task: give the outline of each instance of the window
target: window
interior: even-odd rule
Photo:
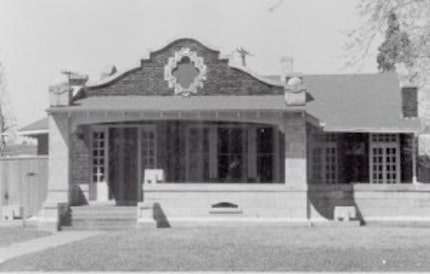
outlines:
[[[141,157],[143,171],[145,169],[151,169],[156,168],[156,132],[154,127],[150,127],[148,126],[141,129]]]
[[[370,177],[371,183],[380,184],[385,183],[389,184],[400,183],[400,160],[399,137],[397,134],[370,134],[370,171],[371,175]]]
[[[218,174],[219,178],[227,182],[239,182],[247,179],[246,175],[247,165],[245,159],[247,159],[246,154],[244,150],[247,146],[246,130],[241,128],[235,127],[218,127]]]
[[[311,168],[312,182],[317,183],[332,184],[336,184],[338,181],[337,144],[334,142],[326,142],[320,144],[316,146],[311,149]]]
[[[95,130],[92,134],[92,181],[95,183],[102,182],[106,182],[106,164],[105,160],[106,156],[106,134],[105,130]]]

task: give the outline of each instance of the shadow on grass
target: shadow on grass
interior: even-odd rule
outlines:
[[[365,221],[359,208],[355,201],[354,194],[354,188],[353,184],[340,185],[336,188],[326,188],[319,186],[321,185],[308,184],[308,197],[310,204],[317,212],[320,215],[326,219],[330,220],[334,220],[334,212],[336,207],[341,206],[350,206],[355,208],[356,212],[356,218],[360,223],[360,225],[365,225]],[[310,215],[310,212],[307,213]]]
[[[159,203],[154,203],[153,210],[153,217],[156,222],[156,227],[159,228],[171,228],[171,226],[162,208]]]

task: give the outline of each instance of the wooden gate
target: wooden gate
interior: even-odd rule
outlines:
[[[0,158],[0,209],[6,205],[16,205],[23,206],[24,210],[24,216],[29,217],[37,214],[47,196],[48,168],[48,156],[35,156],[33,157],[14,157]]]

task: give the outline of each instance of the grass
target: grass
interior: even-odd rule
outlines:
[[[223,228],[180,228],[149,230],[136,230],[108,233],[60,247],[10,260],[0,265],[0,271],[143,271],[430,271],[430,228],[370,227],[325,227],[303,228],[269,227],[225,227]]]
[[[33,239],[46,236],[50,234],[49,232],[45,232],[39,231],[36,229],[24,228],[16,226],[12,227],[4,227],[0,228],[0,247],[4,247],[14,243],[27,241]]]

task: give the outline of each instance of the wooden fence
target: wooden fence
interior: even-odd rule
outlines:
[[[12,157],[0,158],[0,209],[5,205],[16,205],[23,206],[24,210],[24,216],[27,217],[37,214],[40,209],[42,204],[46,198],[47,194],[48,168],[48,156],[33,156],[31,157]]]

